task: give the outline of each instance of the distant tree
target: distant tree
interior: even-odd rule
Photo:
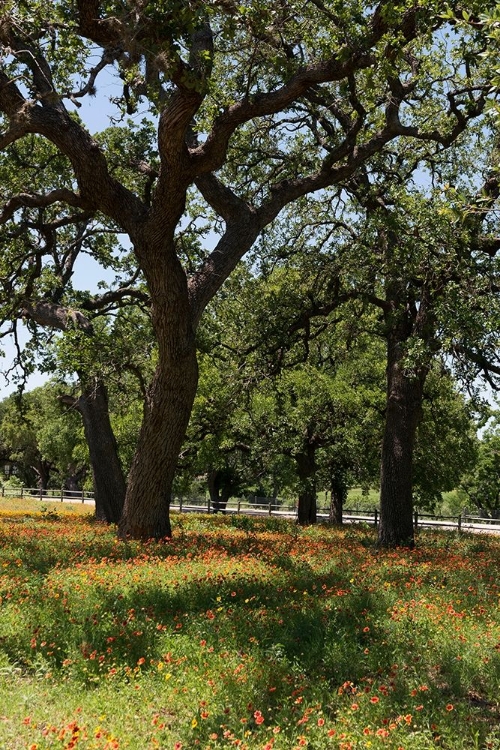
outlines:
[[[297,324],[297,313],[306,302],[307,281],[303,274],[282,273],[280,269],[262,276],[243,268],[226,284],[200,329],[199,344],[203,351],[200,357],[200,383],[182,456],[189,462],[189,456],[194,456],[198,473],[206,473],[210,484],[217,482],[219,487],[211,487],[211,496],[217,507],[220,502],[216,492],[245,492],[275,498],[280,492],[298,496],[299,522],[304,524],[316,522],[316,497],[318,488],[331,490],[376,472],[380,433],[383,371],[380,347],[357,329],[353,310],[350,321],[347,309],[338,326],[306,332]]]
[[[0,403],[0,433],[3,446],[3,454],[16,464],[18,476],[23,479],[27,486],[36,486],[43,491],[50,486],[63,487],[70,490],[80,490],[89,468],[88,457],[81,425],[75,415],[61,405],[59,386],[49,383],[20,397],[14,394]]]
[[[427,377],[423,393],[422,416],[417,429],[413,462],[413,490],[415,506],[421,511],[434,511],[442,502],[442,493],[452,491],[459,487],[463,477],[472,470],[477,459],[477,420],[483,409],[481,404],[474,399],[467,400],[460,391],[458,385],[449,372],[436,360]]]
[[[477,459],[474,467],[462,481],[460,485],[460,489],[464,492],[467,504],[471,504],[480,510],[485,515],[491,518],[500,518],[500,432],[497,424],[486,430],[481,437],[477,449]]]
[[[381,458],[381,521],[378,538],[382,545],[413,544],[413,492],[421,503],[425,494],[423,471],[416,476],[416,441],[427,398],[426,380],[451,368],[455,377],[473,391],[480,376],[496,388],[500,371],[497,334],[500,315],[498,241],[498,184],[495,143],[481,130],[450,152],[417,154],[394,144],[390,155],[378,155],[368,169],[360,168],[355,177],[346,182],[344,194],[329,192],[330,203],[323,196],[298,202],[283,222],[275,223],[263,239],[264,268],[280,270],[292,290],[281,306],[291,311],[285,327],[281,310],[268,321],[264,310],[261,322],[267,337],[277,339],[281,330],[302,331],[304,342],[343,317],[346,304],[356,311],[360,321],[356,330],[363,329],[386,342],[386,387],[385,424]],[[449,439],[462,441],[458,453],[465,454],[468,438],[450,425]],[[440,429],[436,422],[436,434],[427,436],[434,445]],[[450,481],[439,481],[433,488],[446,487]],[[457,428],[462,419],[454,408],[449,411],[457,417]],[[450,462],[450,477],[458,464]],[[423,455],[423,443],[420,439],[419,456]],[[300,273],[301,285],[295,283]]]

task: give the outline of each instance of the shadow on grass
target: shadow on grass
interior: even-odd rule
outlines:
[[[316,684],[326,700],[346,682],[368,686],[377,680],[392,680],[394,710],[407,710],[409,686],[424,683],[450,703],[468,696],[475,679],[482,695],[474,699],[489,705],[494,685],[500,683],[500,657],[490,653],[487,668],[479,678],[461,657],[462,646],[455,640],[440,640],[431,627],[415,620],[393,621],[388,610],[401,597],[412,598],[404,589],[407,572],[387,565],[372,581],[359,576],[360,560],[372,554],[368,548],[374,535],[363,530],[339,536],[332,530],[332,546],[356,541],[356,553],[346,547],[342,555],[329,559],[327,546],[322,551],[321,571],[293,553],[308,540],[292,527],[276,538],[276,548],[258,532],[275,531],[260,523],[216,521],[207,532],[206,519],[203,527],[188,534],[180,524],[174,541],[161,544],[117,543],[110,532],[90,521],[82,522],[78,538],[64,538],[64,521],[56,521],[43,533],[30,525],[16,540],[6,535],[10,548],[2,553],[20,561],[20,569],[47,576],[44,580],[20,590],[18,602],[13,600],[10,625],[4,625],[0,646],[11,662],[17,662],[29,671],[43,663],[47,669],[68,670],[91,686],[92,676],[105,674],[112,668],[133,672],[141,662],[141,672],[153,671],[168,652],[175,659],[200,665],[200,642],[205,644],[202,657],[236,661],[250,655],[263,676],[256,678],[257,689],[267,692],[270,679],[282,685],[268,700],[277,703],[293,684]],[[117,574],[106,578],[106,565],[101,564],[102,580],[81,578],[81,590],[75,590],[75,565],[91,571],[94,561],[101,562],[104,557],[111,567],[118,563]],[[180,580],[161,579],[161,560],[179,561]],[[198,569],[189,571],[182,563],[197,563]],[[143,562],[148,567],[148,576],[140,575]],[[227,526],[236,526],[237,535],[227,532]],[[121,579],[119,563],[127,564]]]

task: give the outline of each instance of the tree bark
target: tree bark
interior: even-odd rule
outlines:
[[[116,440],[110,423],[107,394],[104,384],[99,381],[82,385],[82,395],[73,403],[82,416],[85,436],[88,445],[93,478],[96,518],[111,523],[118,523],[121,517],[124,503],[126,485],[118,454]]]
[[[169,514],[172,484],[176,470],[179,454],[185,435],[198,383],[198,368],[196,354],[195,332],[190,309],[186,276],[173,250],[160,236],[156,244],[157,252],[142,252],[136,249],[143,261],[152,303],[151,309],[152,321],[158,344],[158,361],[154,377],[146,395],[143,420],[137,447],[130,470],[123,514],[119,527],[119,536],[140,539],[171,538],[171,527]]]
[[[41,459],[34,468],[38,478],[37,483],[38,489],[43,493],[41,494],[46,494],[47,489],[51,471],[51,467],[49,463]]]
[[[381,474],[379,544],[384,547],[414,546],[412,478],[413,454],[417,427],[421,416],[424,383],[427,372],[421,369],[417,374],[406,375],[402,362],[404,339],[396,329],[388,338],[387,391],[386,417],[383,438],[381,464]]]
[[[131,537],[137,539],[170,538],[172,534],[169,513],[172,483],[174,478],[179,453],[185,434],[197,386],[197,364],[194,337],[191,346],[175,364],[161,357],[152,383],[148,391],[137,449],[130,470],[123,514],[119,527],[120,538]]]
[[[220,494],[220,486],[218,481],[219,475],[219,470],[213,468],[208,474],[207,481],[210,499],[211,511],[215,513],[219,512],[220,508],[221,501]]]
[[[315,473],[316,475],[316,464],[315,457],[316,449],[313,444],[307,444],[303,452],[295,455],[296,462],[299,481],[298,510],[297,521],[299,525],[309,525],[317,523],[317,509],[316,486]]]

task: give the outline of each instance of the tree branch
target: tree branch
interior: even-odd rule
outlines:
[[[52,303],[39,301],[39,302],[24,301],[21,305],[20,311],[22,316],[30,319],[45,327],[55,328],[62,331],[66,331],[71,328],[78,328],[91,335],[93,331],[91,323],[80,311]]]
[[[57,202],[61,202],[74,207],[85,209],[89,208],[87,202],[75,193],[65,188],[61,188],[52,191],[46,194],[22,193],[12,197],[5,205],[0,215],[0,224],[5,224],[13,215],[19,209],[25,207],[37,207],[44,208]]]

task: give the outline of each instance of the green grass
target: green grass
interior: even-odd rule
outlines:
[[[238,517],[174,516],[175,539],[165,544],[119,543],[111,529],[61,507],[58,516],[37,514],[18,506],[0,514],[0,747],[8,750],[58,748],[130,749],[219,748],[321,748],[500,749],[499,717],[500,651],[499,582],[500,538],[424,532],[415,551],[377,552],[372,529],[318,527],[302,530],[287,521]]]
[[[380,506],[380,494],[378,490],[371,489],[367,492],[363,491],[362,488],[357,487],[349,490],[348,496],[345,507],[349,509],[372,511]]]

